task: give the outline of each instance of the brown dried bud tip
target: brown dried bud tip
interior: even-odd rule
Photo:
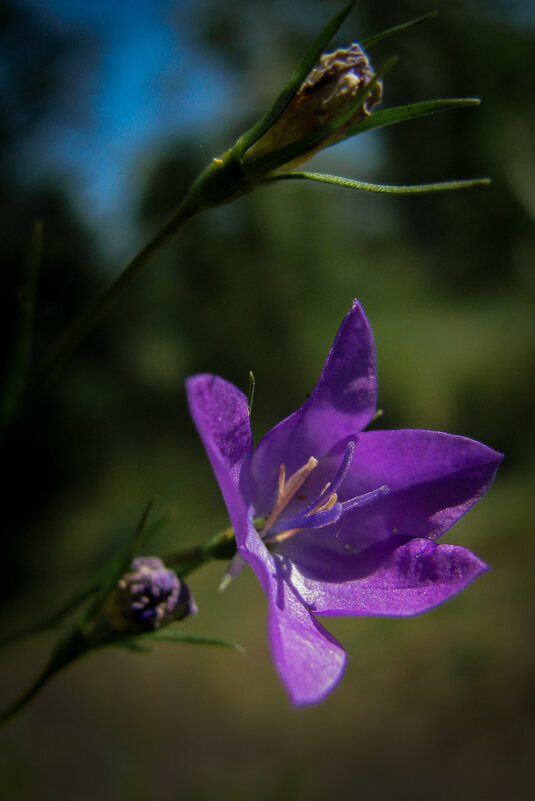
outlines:
[[[251,161],[301,139],[326,124],[343,111],[363,87],[373,80],[374,73],[367,56],[358,43],[354,43],[348,48],[344,48],[322,55],[319,64],[309,74],[288,107],[270,129],[246,152],[245,159]],[[381,100],[382,92],[382,83],[378,81],[362,105],[345,124],[313,150],[305,153],[290,163],[284,165],[282,169],[291,168],[309,159],[317,152],[327,146],[344,139],[347,130],[366,117]]]

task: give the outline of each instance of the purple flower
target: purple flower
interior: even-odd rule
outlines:
[[[234,576],[245,563],[250,564],[268,597],[268,632],[274,663],[293,703],[306,704],[320,701],[335,687],[344,670],[346,655],[340,644],[316,621],[316,616],[367,615],[409,616],[424,612],[458,593],[487,566],[465,547],[435,543],[489,488],[502,456],[478,442],[463,437],[423,430],[362,431],[375,414],[377,389],[376,362],[371,329],[362,309],[356,301],[341,325],[315,389],[303,406],[272,429],[253,450],[247,399],[235,386],[214,375],[196,375],[186,382],[191,412],[224,496],[235,533],[238,551],[228,570]]]

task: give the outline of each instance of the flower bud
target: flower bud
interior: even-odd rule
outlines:
[[[130,571],[122,576],[93,623],[92,636],[98,639],[105,639],[115,634],[142,633],[152,631],[174,620],[179,620],[197,611],[188,587],[172,570],[166,568],[162,561],[156,557],[139,557],[133,560]]]
[[[357,42],[348,47],[322,55],[319,63],[308,75],[289,105],[273,125],[245,154],[245,161],[250,162],[292,143],[321,128],[346,109],[364,87],[372,81],[374,74],[367,56]],[[318,146],[284,165],[281,169],[288,169],[308,160],[318,151],[345,138],[347,130],[366,117],[381,100],[382,92],[382,83],[378,81],[362,104],[346,122]]]

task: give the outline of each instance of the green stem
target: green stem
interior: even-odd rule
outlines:
[[[195,214],[196,211],[184,202],[165,224],[147,244],[130,260],[109,288],[85,309],[81,314],[59,339],[45,363],[39,379],[44,381],[57,367],[78,345],[84,337],[100,320],[106,313],[116,298],[139,274],[144,268],[152,257],[161,249],[184,222]]]
[[[52,677],[90,650],[108,645],[121,645],[121,635],[114,636],[113,639],[100,641],[91,636],[91,619],[98,610],[93,603],[74,627],[61,637],[53,652],[48,664],[40,676],[16,702],[0,715],[0,725],[6,722],[36,696]],[[166,565],[171,566],[179,577],[184,577],[211,559],[229,561],[237,550],[233,528],[228,528],[197,546],[174,553],[165,559]],[[96,590],[92,584],[47,620],[36,626],[30,627],[10,639],[14,639],[54,626],[79,603]],[[147,508],[138,528],[138,533],[142,533],[152,502]],[[123,637],[125,643],[132,639],[132,634]],[[101,598],[97,595],[97,606],[101,605]],[[111,587],[105,586],[105,592],[111,591]]]
[[[203,210],[224,204],[250,190],[256,181],[247,179],[240,159],[234,151],[230,149],[218,159],[214,159],[210,164],[198,177],[180,206],[156,234],[130,261],[107,290],[91,304],[81,314],[60,338],[46,362],[40,376],[40,380],[46,379],[66,356],[74,350],[83,338],[105,314],[117,297],[139,274],[151,259],[169,240],[177,231],[183,223]]]
[[[0,725],[6,722],[14,715],[27,705],[53,676],[84,654],[90,647],[87,642],[86,638],[81,630],[76,629],[68,634],[64,639],[60,641],[53,653],[47,666],[41,675],[15,703],[0,715]]]
[[[183,577],[192,572],[206,562],[214,559],[228,561],[232,558],[236,551],[236,546],[233,529],[229,528],[212,537],[198,546],[183,550],[170,555],[164,559],[165,564],[172,567],[179,577]]]
[[[72,612],[85,601],[94,594],[96,590],[96,586],[85,587],[61,606],[54,613],[35,624],[26,627],[16,632],[6,635],[0,639],[0,649],[12,644],[17,641],[31,635],[36,634],[58,627],[61,622]]]

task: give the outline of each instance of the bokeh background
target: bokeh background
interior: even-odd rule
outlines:
[[[65,600],[96,565],[131,534],[149,497],[158,495],[158,513],[174,515],[153,546],[162,553],[198,542],[227,524],[224,505],[185,407],[184,377],[201,370],[219,373],[247,390],[249,369],[258,381],[252,422],[257,437],[300,404],[313,386],[339,324],[355,296],[360,299],[376,332],[383,427],[423,427],[472,436],[507,454],[493,489],[447,537],[476,551],[493,569],[448,605],[412,620],[342,619],[325,622],[350,653],[345,679],[320,707],[292,710],[272,668],[265,638],[265,598],[247,570],[223,596],[216,591],[224,565],[212,563],[189,581],[201,612],[183,627],[242,643],[247,653],[161,643],[150,656],[110,650],[92,655],[56,678],[26,711],[1,731],[0,761],[5,797],[38,801],[260,799],[504,799],[533,799],[534,706],[533,584],[535,307],[535,105],[535,7],[530,1],[447,0],[432,23],[376,46],[371,55],[376,64],[395,51],[401,60],[385,84],[384,106],[443,96],[482,96],[484,104],[366,134],[317,156],[313,168],[377,182],[410,183],[491,175],[491,188],[416,198],[384,197],[307,183],[276,185],[196,218],[153,262],[51,382],[34,394],[25,416],[4,442],[2,629],[11,632]],[[6,359],[32,219],[45,221],[44,256],[39,285],[34,367],[60,332],[174,209],[195,174],[249,125],[275,95],[316,33],[340,5],[326,0],[139,0],[85,3],[77,0],[0,0],[1,356]],[[335,40],[341,45],[430,10],[421,0],[361,1]],[[1,653],[0,701],[7,705],[43,667],[54,638],[44,634]]]

